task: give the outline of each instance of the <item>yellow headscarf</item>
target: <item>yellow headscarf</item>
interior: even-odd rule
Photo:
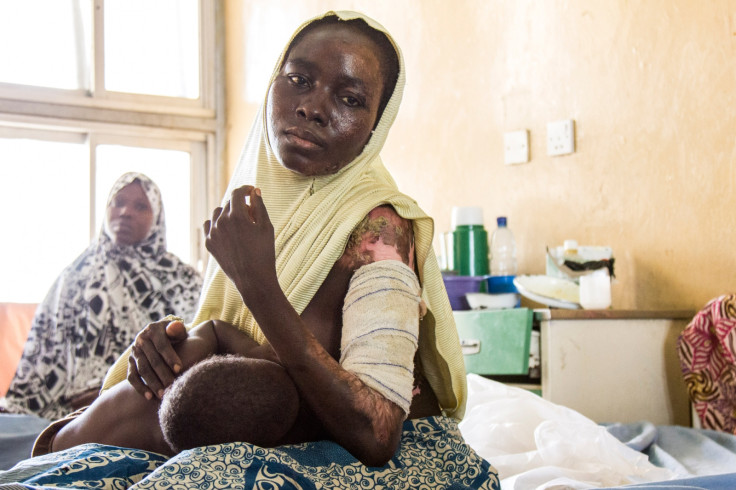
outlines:
[[[429,309],[420,326],[420,354],[425,375],[433,388],[446,415],[461,418],[464,412],[466,399],[466,383],[464,362],[451,310],[435,255],[432,251],[433,221],[418,206],[414,200],[399,192],[393,179],[382,163],[379,154],[398,111],[405,83],[405,71],[401,51],[383,27],[374,20],[356,12],[341,11],[327,13],[304,23],[294,34],[287,47],[304,27],[325,16],[336,16],[343,20],[362,19],[373,28],[385,33],[397,51],[400,69],[395,89],[367,145],[358,157],[335,174],[315,177],[305,177],[286,169],[278,162],[268,141],[265,116],[265,99],[245,146],[222,203],[228,200],[233,189],[246,184],[260,187],[275,233],[276,268],[281,287],[296,311],[301,314],[314,296],[333,266],[343,253],[351,232],[372,209],[383,204],[391,204],[400,216],[413,221],[417,263],[425,301]],[[214,260],[210,260],[205,278],[201,302],[191,326],[210,319],[219,319],[233,324],[260,343],[266,340],[234,285]],[[105,383],[105,389],[126,377],[127,353],[111,368]],[[279,72],[286,53],[286,48],[278,60],[271,78],[271,84]]]

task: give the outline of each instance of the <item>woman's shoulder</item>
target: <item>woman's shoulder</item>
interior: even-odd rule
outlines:
[[[412,222],[400,216],[391,205],[381,205],[374,208],[360,221],[351,234],[341,261],[354,270],[363,265],[383,260],[399,260],[414,269],[414,240]]]

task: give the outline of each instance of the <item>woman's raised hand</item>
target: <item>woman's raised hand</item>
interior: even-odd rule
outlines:
[[[232,192],[230,201],[223,207],[214,209],[212,218],[204,223],[205,243],[207,249],[217,261],[224,272],[234,283],[242,295],[265,281],[276,281],[274,238],[274,231],[261,195],[260,189],[247,185],[237,188]],[[243,298],[247,303],[247,298]]]
[[[188,335],[184,324],[180,321],[163,320],[149,324],[137,334],[129,359],[127,379],[137,392],[149,399],[155,397],[162,398],[165,388],[172,384],[175,378],[182,371],[182,362],[173,347],[173,343],[178,343],[186,339]]]

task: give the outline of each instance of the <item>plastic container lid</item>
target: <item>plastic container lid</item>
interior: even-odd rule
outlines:
[[[465,207],[461,206],[455,206],[452,208],[451,225],[453,229],[457,228],[458,226],[471,225],[483,225],[483,211],[481,207],[473,207],[469,206]]]
[[[498,227],[506,227],[507,225],[507,218],[504,216],[499,216],[501,217],[497,217],[497,223]]]

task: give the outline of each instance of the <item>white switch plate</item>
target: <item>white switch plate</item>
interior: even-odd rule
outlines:
[[[527,130],[519,130],[521,131],[508,132],[504,133],[504,161],[506,165],[524,163],[529,161],[529,139]]]
[[[556,156],[574,153],[575,149],[574,142],[574,120],[569,119],[559,121],[549,122],[547,126],[547,143],[548,155],[552,156]]]

